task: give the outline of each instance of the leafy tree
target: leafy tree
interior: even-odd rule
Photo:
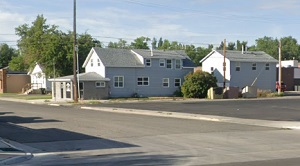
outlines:
[[[6,44],[1,44],[0,47],[0,67],[3,67],[1,68],[8,66],[9,62],[13,59],[12,58],[17,56],[18,55],[16,50],[12,48],[11,48]]]
[[[181,88],[182,94],[183,92],[184,97],[189,98],[204,98],[207,96],[207,92],[209,88],[214,87],[216,87],[217,79],[212,75],[206,72],[200,71],[196,71],[198,72],[187,74],[189,75],[185,76],[185,80]]]
[[[135,49],[149,49],[148,45],[147,47],[147,42],[150,41],[150,38],[146,37],[141,36],[143,37],[139,37],[134,40],[135,41],[131,43],[131,47]]]
[[[278,59],[278,47],[279,41],[276,39],[271,38],[273,37],[266,37],[265,35],[265,37],[257,39],[256,42],[256,50],[261,51],[263,51],[270,55],[276,59]]]
[[[296,39],[291,37],[290,35],[289,37],[287,37],[281,38],[282,52],[282,59],[285,60],[290,60],[295,58],[296,59],[300,60],[300,48],[298,44],[297,45],[297,41]]]
[[[230,50],[235,50],[235,43],[231,42],[229,42],[227,48],[225,49]]]
[[[29,66],[24,63],[25,61],[23,56],[22,55],[18,55],[20,56],[12,57],[12,59],[9,63],[9,67],[11,70],[18,71],[25,71],[27,70]]]
[[[244,52],[246,47],[247,47],[247,43],[249,42],[246,41],[240,42],[238,39],[237,42],[236,50],[241,51],[242,51],[242,47],[244,47]]]
[[[157,45],[158,48],[162,47],[163,43],[163,40],[161,36],[158,42],[158,47]]]
[[[152,40],[151,46],[152,44],[152,49],[157,49],[157,39],[154,37]]]

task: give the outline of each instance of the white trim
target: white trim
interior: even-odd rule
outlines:
[[[165,67],[166,65],[166,59],[159,59],[159,67]],[[163,61],[163,66],[161,66],[161,61]]]
[[[166,68],[169,69],[173,69],[173,60],[171,59],[166,59]],[[171,68],[168,68],[168,60],[172,61],[171,62],[170,65],[171,63]]]
[[[149,77],[139,76],[141,77],[137,77],[137,86],[149,86],[150,85],[150,81]],[[148,80],[149,81],[144,81],[144,78],[147,78]],[[142,78],[142,81],[138,81],[139,78]],[[148,85],[144,85],[145,82],[148,82]],[[139,85],[138,82],[141,82],[142,84],[143,85]]]
[[[181,85],[181,78],[174,78],[174,82],[174,87],[180,87]],[[176,83],[175,79],[176,80],[177,79],[179,79],[179,86],[177,86],[175,85]]]
[[[101,88],[105,87],[105,82],[103,81],[96,81],[95,84],[96,89],[97,88]],[[97,86],[97,84],[98,83],[101,85]]]
[[[146,58],[144,59],[145,61],[145,66],[147,67],[151,67],[152,63],[151,59],[150,58]],[[149,63],[151,65],[146,64]],[[149,62],[146,61],[149,60]]]
[[[124,76],[114,76],[113,79],[113,87],[116,88],[124,88],[125,87],[124,83],[125,84]],[[121,77],[123,79],[122,84],[123,82],[123,86],[118,86],[120,85],[116,86],[115,85],[116,80],[115,79],[116,77],[120,78]],[[118,85],[120,82],[121,81],[118,81]]]
[[[169,88],[170,84],[169,78],[163,78],[162,81],[162,87],[167,88]],[[168,86],[164,86],[164,83],[168,83]],[[167,79],[167,82],[165,82],[165,79]]]

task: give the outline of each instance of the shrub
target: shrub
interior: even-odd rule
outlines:
[[[217,79],[212,75],[206,72],[201,71],[197,71],[194,73],[189,73],[189,74],[185,76],[185,80],[181,88],[182,94],[183,92],[184,97],[189,98],[204,98],[207,96],[207,92],[209,88],[218,86],[217,85]]]

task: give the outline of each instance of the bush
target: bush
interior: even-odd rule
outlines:
[[[206,72],[200,71],[196,71],[195,73],[191,73],[185,76],[185,80],[181,88],[182,94],[183,92],[184,97],[189,98],[204,98],[207,96],[207,92],[209,88],[218,86],[217,85],[217,79],[212,75]]]

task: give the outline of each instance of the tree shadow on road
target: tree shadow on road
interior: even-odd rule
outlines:
[[[46,152],[56,152],[82,150],[110,149],[111,148],[119,148],[138,147],[135,145],[129,144],[112,140],[102,138],[88,135],[71,131],[62,130],[57,128],[35,129],[30,128],[18,125],[18,124],[31,123],[57,122],[61,122],[61,121],[50,119],[44,119],[40,117],[29,117],[7,116],[0,116],[0,137],[20,143],[27,146],[32,147],[41,151]]]

